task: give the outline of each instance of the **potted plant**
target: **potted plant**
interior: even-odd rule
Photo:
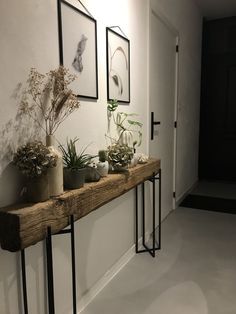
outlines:
[[[49,197],[48,177],[47,175],[49,169],[55,167],[57,162],[57,155],[53,154],[49,148],[44,145],[39,141],[33,141],[35,142],[30,142],[23,146],[19,147],[13,158],[13,162],[16,166],[27,178],[28,185],[27,186],[27,190],[28,200],[33,202],[46,201]]]
[[[121,171],[126,170],[131,162],[134,153],[133,152],[132,148],[125,144],[121,144],[117,142],[108,147],[108,161],[111,165],[115,171]]]
[[[132,161],[128,162],[129,166],[135,166],[138,162],[138,156],[136,153],[136,146],[140,146],[142,141],[142,123],[133,118],[138,115],[134,113],[115,112],[118,107],[118,103],[117,100],[111,100],[108,104],[107,108],[108,124],[108,131],[109,135],[107,137],[111,139],[112,144],[108,149],[114,151],[114,148],[121,152],[122,145],[123,147],[122,152],[130,152],[131,149],[133,153]],[[117,136],[116,139],[110,135],[110,131],[111,119],[113,119],[114,124],[116,128]],[[118,168],[120,167],[118,164]],[[108,160],[110,163],[109,159]]]
[[[72,113],[79,108],[80,104],[77,96],[72,91],[70,88],[70,84],[76,79],[75,75],[69,73],[68,69],[61,65],[57,69],[52,70],[45,74],[38,72],[35,68],[31,68],[28,77],[26,84],[22,85],[20,101],[19,114],[28,116],[35,122],[36,126],[40,128],[45,132],[46,138],[46,145],[49,146],[53,153],[58,155],[58,159],[57,166],[53,168],[49,171],[49,181],[50,195],[55,196],[61,194],[63,191],[63,163],[60,150],[58,150],[56,141],[54,134],[62,122]]]
[[[65,188],[71,189],[75,189],[83,187],[85,180],[86,173],[86,169],[91,162],[94,157],[92,155],[85,153],[85,151],[87,147],[85,148],[78,154],[76,148],[76,143],[80,139],[77,138],[73,139],[67,140],[66,148],[64,148],[61,144],[60,146],[63,155],[64,169],[63,171],[64,175],[64,184]]]
[[[99,150],[98,154],[99,160],[99,162],[97,164],[97,169],[101,176],[104,177],[108,175],[109,167],[109,165],[107,159],[107,152],[104,150]]]

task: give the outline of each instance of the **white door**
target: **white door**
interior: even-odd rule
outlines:
[[[149,69],[150,77],[149,76],[150,84],[150,120],[151,118],[151,112],[154,112],[154,121],[160,121],[161,125],[154,125],[154,136],[152,141],[150,137],[150,155],[161,159],[162,179],[162,220],[174,208],[173,195],[175,187],[175,177],[174,173],[175,169],[175,161],[176,133],[174,123],[176,118],[177,88],[177,64],[178,60],[176,51],[177,35],[170,26],[155,14],[155,12],[151,11],[150,22],[150,65]]]

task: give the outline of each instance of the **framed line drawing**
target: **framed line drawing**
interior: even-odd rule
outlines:
[[[126,103],[130,103],[130,44],[129,40],[125,37],[116,32],[107,26],[106,31],[106,43],[107,65],[107,100],[117,99],[120,102]]]
[[[57,0],[58,8],[58,20],[59,42],[59,56],[60,64],[63,65],[70,70],[70,73],[74,74],[78,77],[70,86],[74,93],[79,97],[94,99],[98,99],[98,73],[97,50],[97,23],[94,18],[79,10],[78,8],[63,0]]]

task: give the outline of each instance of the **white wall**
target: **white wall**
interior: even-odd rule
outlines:
[[[193,185],[198,179],[198,150],[199,128],[199,116],[200,112],[199,108],[200,98],[201,57],[201,37],[202,19],[201,14],[194,1],[184,0],[175,1],[171,0],[151,0],[152,8],[164,15],[174,27],[178,30],[180,38],[179,65],[178,116],[177,141],[177,168],[176,189],[177,200],[181,198]]]
[[[35,134],[34,128],[25,121],[16,122],[17,102],[12,96],[19,82],[25,80],[30,67],[33,66],[43,72],[56,67],[58,63],[57,10],[55,0],[1,0],[0,5],[0,130],[0,170],[1,172],[11,157],[11,151],[30,136]],[[147,128],[148,70],[147,48],[148,42],[148,10],[149,2],[145,0],[84,0],[83,2],[98,21],[98,62],[99,100],[95,102],[81,100],[81,108],[64,123],[56,134],[60,142],[64,142],[67,136],[71,137],[78,136],[82,146],[91,142],[90,151],[94,152],[105,146],[106,118],[106,75],[105,26],[119,25],[129,37],[131,45],[131,105],[123,106],[121,110],[138,113],[144,125],[143,132],[143,143],[140,151],[147,152],[148,142]],[[197,177],[198,125],[199,107],[201,19],[196,7],[188,0],[158,0],[153,2],[154,6],[169,18],[179,31],[181,40],[180,67],[178,150],[178,196],[192,185]],[[76,231],[78,300],[88,291],[134,243],[134,196],[132,191],[77,222]],[[13,254],[0,250],[0,314],[18,314],[22,305],[21,301],[19,275],[19,254]],[[58,314],[67,314],[71,312],[70,263],[69,239],[63,236],[53,238],[54,248],[56,298]],[[45,313],[44,246],[42,242],[26,250],[29,293],[29,312],[36,314]],[[4,200],[0,200],[2,206]]]

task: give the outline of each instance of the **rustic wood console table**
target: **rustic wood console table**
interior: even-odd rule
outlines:
[[[147,163],[140,165],[140,164],[126,172],[117,174],[111,174],[95,183],[88,183],[82,188],[75,190],[66,191],[61,195],[44,202],[33,204],[20,204],[3,208],[0,208],[0,242],[2,249],[7,250],[12,252],[21,251],[22,281],[24,306],[25,314],[28,314],[27,290],[26,281],[25,256],[25,249],[28,247],[46,239],[47,272],[48,294],[48,302],[49,314],[55,314],[54,299],[53,272],[52,235],[61,234],[71,234],[71,240],[72,277],[73,299],[73,314],[77,313],[76,304],[75,247],[74,222],[112,200],[134,188],[135,188],[136,218],[136,232],[135,241],[136,253],[148,252],[155,258],[155,251],[161,248],[161,175],[160,160],[154,159],[149,159]],[[145,181],[151,181],[153,188],[153,217],[152,246],[150,249],[145,242]],[[143,249],[139,249],[138,244],[138,192],[140,183],[142,186],[142,241]],[[158,246],[156,246],[155,225],[155,180],[159,180],[159,209]]]

